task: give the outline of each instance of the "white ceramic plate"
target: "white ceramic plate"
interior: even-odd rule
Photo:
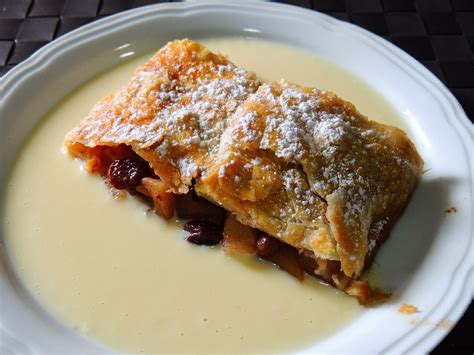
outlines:
[[[384,273],[384,286],[395,292],[389,303],[367,311],[338,333],[308,348],[308,352],[353,352],[374,353],[427,352],[439,342],[460,317],[472,298],[474,285],[472,220],[473,182],[473,129],[459,104],[444,86],[420,64],[396,47],[364,30],[321,14],[293,7],[271,3],[211,4],[198,3],[190,4],[176,3],[142,8],[116,15],[81,28],[47,45],[4,77],[1,84],[0,186],[4,186],[8,170],[17,151],[28,134],[45,113],[76,87],[98,73],[122,61],[125,53],[142,54],[162,46],[166,41],[181,37],[251,36],[280,42],[303,48],[344,67],[376,88],[396,108],[408,127],[428,169],[410,205],[377,259]],[[63,326],[38,305],[19,284],[4,258],[6,268],[0,274],[1,310],[0,315],[1,352],[100,352],[109,351]],[[401,303],[415,304],[420,310],[416,318],[399,314],[398,309]],[[445,216],[444,210],[453,205],[459,212]],[[127,42],[129,47],[120,50]]]

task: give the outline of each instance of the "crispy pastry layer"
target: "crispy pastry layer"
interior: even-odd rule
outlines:
[[[207,198],[222,203],[225,208],[236,213],[242,222],[269,233],[296,247],[314,251],[317,257],[341,261],[343,271],[347,276],[360,275],[369,249],[368,235],[371,228],[380,228],[406,205],[422,170],[422,162],[410,140],[400,129],[370,121],[360,114],[353,105],[331,93],[281,82],[261,85],[257,92],[251,95],[230,119],[229,127],[224,134],[217,159],[207,175],[198,182],[197,187]]]
[[[112,147],[125,144],[150,163],[156,174],[164,180],[174,193],[186,193],[193,178],[208,166],[217,153],[221,137],[227,126],[228,118],[245,99],[258,88],[259,83],[253,74],[235,66],[222,55],[214,54],[198,43],[188,40],[171,42],[160,50],[143,66],[136,71],[128,84],[120,90],[105,97],[95,105],[89,115],[65,137],[65,145],[73,156],[88,156],[95,154],[89,150],[99,146],[108,146]]]
[[[301,250],[312,251],[318,258],[340,261],[343,274],[356,279],[363,270],[365,260],[371,259],[379,240],[384,237],[405,206],[421,174],[423,163],[412,143],[400,129],[370,121],[358,112],[352,104],[339,98],[333,93],[281,82],[260,84],[254,74],[237,67],[221,55],[213,54],[197,42],[183,40],[169,43],[140,68],[125,87],[98,102],[87,117],[66,136],[65,144],[72,155],[87,159],[100,159],[100,152],[104,146],[115,147],[125,143],[148,162],[157,176],[165,182],[173,193],[185,193],[193,183],[197,193],[233,212],[242,223],[261,230]]]

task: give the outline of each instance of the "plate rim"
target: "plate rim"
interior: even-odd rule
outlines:
[[[442,106],[445,113],[446,120],[458,137],[466,154],[469,169],[471,200],[472,202],[473,182],[472,154],[469,150],[469,141],[473,141],[474,129],[463,109],[452,93],[430,72],[417,61],[406,53],[389,42],[355,25],[332,18],[325,14],[289,5],[275,3],[247,2],[238,4],[207,2],[197,2],[195,3],[171,3],[152,5],[126,11],[94,22],[79,28],[49,43],[6,74],[0,81],[0,89],[4,94],[0,100],[0,104],[7,100],[9,96],[22,81],[29,80],[29,76],[41,70],[64,51],[70,47],[88,40],[87,35],[109,30],[111,26],[123,24],[125,21],[138,20],[141,15],[152,15],[158,12],[162,15],[171,15],[167,12],[181,12],[177,15],[192,15],[193,11],[200,12],[216,8],[239,11],[244,8],[248,10],[262,9],[295,14],[302,17],[306,20],[316,20],[327,26],[333,27],[337,32],[343,32],[349,36],[356,36],[358,40],[364,41],[398,66],[402,70],[418,77],[417,81],[433,94],[438,101],[448,103]],[[467,269],[462,275],[456,275],[459,282],[464,282],[466,286],[460,290],[454,303],[447,312],[447,316],[453,312],[454,319],[458,320],[468,305],[473,292],[469,296],[469,286],[474,276],[473,266],[465,256],[472,250],[473,245],[471,224],[471,236],[468,248],[456,268],[457,271],[466,265]],[[433,348],[444,337],[432,330],[424,331],[417,338],[422,339],[426,350]],[[400,339],[385,347],[384,351],[393,351]],[[404,347],[402,351],[412,351],[418,344],[413,342],[411,347]],[[415,327],[409,334],[415,333],[421,327]],[[453,277],[451,283],[455,281]]]

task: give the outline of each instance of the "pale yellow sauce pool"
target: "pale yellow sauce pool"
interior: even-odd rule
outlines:
[[[167,224],[155,215],[146,213],[146,207],[131,197],[123,201],[113,200],[100,179],[86,173],[61,150],[63,137],[89,110],[98,99],[126,82],[135,68],[146,60],[148,56],[134,59],[95,78],[75,91],[47,115],[23,148],[9,181],[5,203],[5,239],[7,251],[21,277],[34,295],[52,312],[67,324],[111,347],[127,352],[235,352],[286,351],[300,349],[338,330],[362,311],[355,300],[309,278],[303,284],[263,261],[229,259],[217,248],[197,247],[184,241],[184,235],[178,223]],[[278,80],[282,78],[292,82],[333,90],[352,102],[370,118],[398,125],[397,115],[381,97],[358,79],[339,68],[298,50],[262,41],[225,39],[204,41],[210,48],[227,54],[237,64],[254,71],[264,80]]]

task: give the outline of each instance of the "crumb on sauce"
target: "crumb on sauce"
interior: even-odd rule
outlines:
[[[437,326],[435,327],[448,330],[452,328],[454,324],[454,322],[448,319],[443,319],[435,325]]]
[[[413,305],[407,304],[402,304],[399,309],[399,312],[403,314],[412,314],[417,313],[419,312],[417,307]]]
[[[445,210],[444,212],[448,214],[451,213],[455,213],[457,212],[457,208],[455,207],[451,207],[446,209]]]
[[[415,325],[422,325],[434,327],[439,329],[448,330],[448,331],[453,328],[454,324],[452,320],[445,318],[438,322],[434,322],[428,319],[426,320],[422,320],[415,318],[410,319],[410,324]]]

